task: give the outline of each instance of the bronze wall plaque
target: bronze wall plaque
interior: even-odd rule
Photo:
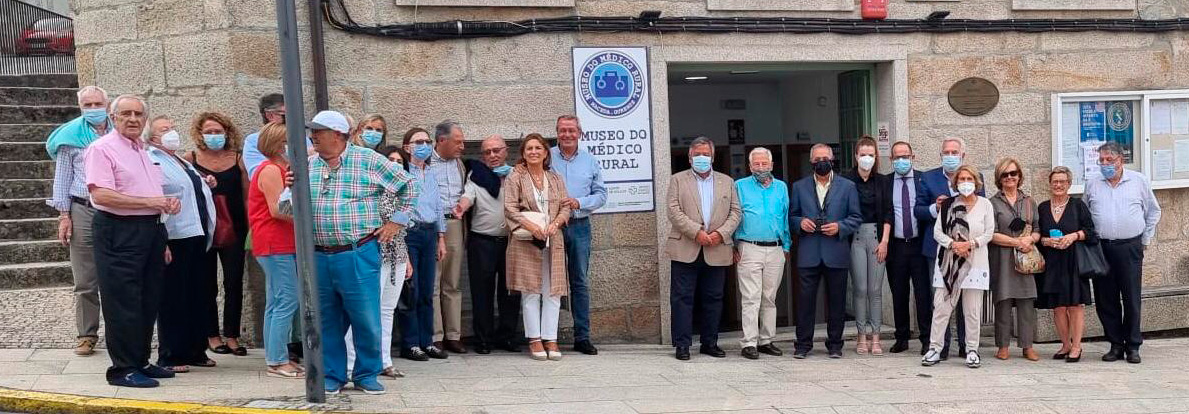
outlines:
[[[993,83],[983,78],[971,77],[956,82],[948,91],[948,102],[952,109],[961,114],[968,116],[978,116],[986,114],[996,107],[1000,96],[998,89]]]

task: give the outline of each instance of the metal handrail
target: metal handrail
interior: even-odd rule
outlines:
[[[66,16],[17,0],[0,0],[0,75],[55,74],[75,74],[75,50],[73,20]]]

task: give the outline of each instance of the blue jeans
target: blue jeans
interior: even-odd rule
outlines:
[[[397,311],[401,332],[402,349],[417,347],[425,348],[431,345],[434,328],[434,317],[433,300],[438,232],[433,225],[419,224],[407,229],[406,242],[413,271],[412,292],[414,303],[413,309]]]
[[[271,366],[281,365],[289,362],[287,345],[294,327],[293,322],[298,310],[299,291],[296,271],[295,254],[278,254],[255,257],[266,275],[266,305],[264,317],[264,342],[266,363]]]
[[[346,346],[344,338],[349,326],[352,330],[357,357],[352,376],[356,384],[376,383],[376,377],[382,369],[381,353],[380,298],[379,290],[381,261],[378,242],[371,241],[353,250],[336,253],[314,253],[317,270],[317,287],[320,304],[325,378],[325,389],[334,390],[346,385]]]
[[[590,300],[588,271],[591,248],[591,227],[589,217],[588,218],[571,219],[563,231],[564,240],[567,259],[567,271],[570,290],[570,309],[574,323],[574,342],[589,340],[590,334]]]

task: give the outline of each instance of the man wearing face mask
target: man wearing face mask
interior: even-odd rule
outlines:
[[[947,138],[941,144],[941,167],[930,170],[922,174],[916,194],[914,213],[924,230],[921,253],[925,258],[925,271],[930,273],[930,279],[935,269],[938,246],[932,231],[927,230],[933,228],[939,213],[940,207],[945,200],[958,195],[950,185],[952,174],[964,163],[965,151],[965,141],[960,138]],[[956,311],[957,337],[965,338],[965,319],[960,306]],[[952,336],[952,332],[947,328],[945,341],[940,356],[942,360],[948,359]],[[967,355],[965,343],[959,343],[959,355]],[[986,196],[982,188],[978,190],[978,196]],[[983,180],[980,172],[979,181]],[[927,351],[922,349],[922,355]]]
[[[504,179],[513,168],[505,163],[508,151],[506,141],[500,135],[491,135],[481,143],[482,162],[469,161],[469,177],[459,204],[464,212],[474,208],[470,218],[470,232],[467,238],[468,272],[472,299],[473,329],[476,343],[474,349],[478,354],[489,354],[492,347],[498,347],[509,352],[519,352],[519,348],[515,341],[520,312],[520,293],[515,291],[509,292],[506,286],[505,269],[508,238],[503,197],[501,189]],[[497,304],[499,317],[497,322],[495,316]]]
[[[1117,143],[1109,142],[1098,148],[1101,176],[1086,176],[1084,199],[1088,205],[1109,271],[1107,275],[1093,279],[1094,296],[1097,314],[1102,324],[1105,335],[1111,344],[1110,350],[1102,357],[1103,361],[1112,362],[1122,359],[1137,364],[1141,362],[1139,349],[1143,341],[1141,330],[1141,303],[1142,267],[1145,249],[1154,239],[1156,228],[1161,216],[1161,210],[1148,179],[1140,173],[1124,168],[1123,152]]]
[[[772,343],[775,335],[777,310],[775,299],[784,274],[784,266],[791,244],[791,238],[788,223],[789,198],[786,184],[772,176],[772,154],[767,148],[757,147],[748,155],[752,176],[736,180],[735,185],[742,211],[740,226],[734,235],[736,249],[734,253],[738,271],[738,283],[741,300],[742,325],[744,333],[741,342],[743,357],[750,359],[758,359],[760,353],[779,357],[784,353]]]
[[[179,197],[180,212],[168,216],[165,224],[171,261],[166,265],[162,286],[163,292],[196,292],[203,289],[202,264],[213,241],[215,225],[215,206],[211,190],[213,176],[203,177],[192,165],[175,154],[181,143],[179,134],[174,130],[173,120],[166,116],[157,116],[149,124],[147,146],[149,158],[161,169],[163,186],[174,190]],[[198,311],[203,305],[194,294],[161,295],[158,323],[158,366],[177,372],[187,372],[190,365],[209,367],[216,363],[206,355],[206,333],[203,329],[203,314]]]
[[[827,307],[827,340],[825,344],[830,358],[835,359],[842,357],[847,278],[851,264],[850,249],[850,237],[858,229],[863,217],[860,208],[859,195],[854,182],[834,175],[833,169],[833,149],[826,144],[818,143],[811,148],[810,154],[814,173],[794,183],[790,197],[789,224],[797,228],[800,235],[798,250],[798,265],[801,288],[798,300],[796,335],[794,358],[806,359],[813,347],[817,293],[819,284],[825,283]]]
[[[88,145],[112,129],[107,113],[108,95],[104,90],[95,86],[85,86],[77,92],[78,102],[82,115],[56,128],[50,135],[46,143],[48,153],[55,163],[52,197],[45,202],[59,212],[58,240],[69,248],[76,300],[75,316],[78,342],[74,351],[76,355],[87,356],[92,354],[97,341],[100,322],[100,301],[94,261],[91,224],[95,213],[85,182],[83,155]]]
[[[715,144],[707,137],[698,137],[690,143],[689,156],[692,169],[673,174],[668,186],[667,213],[671,226],[665,249],[671,260],[671,282],[670,293],[671,315],[671,334],[677,360],[689,360],[692,341],[694,302],[696,295],[700,310],[700,353],[722,359],[726,354],[717,344],[727,266],[732,263],[732,237],[741,220],[741,207],[730,176],[711,170]]]
[[[921,255],[922,238],[929,230],[921,227],[921,221],[913,214],[917,191],[920,187],[922,172],[913,169],[914,154],[910,144],[899,140],[891,148],[891,158],[894,172],[889,178],[890,185],[889,192],[892,204],[892,234],[888,245],[886,266],[889,286],[892,294],[895,323],[895,342],[889,352],[898,353],[908,350],[911,331],[909,305],[911,296],[915,298],[915,309],[922,355],[927,351],[929,344],[929,330],[932,312],[932,284],[927,271],[923,268],[925,259]]]

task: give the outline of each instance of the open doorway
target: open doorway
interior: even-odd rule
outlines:
[[[876,92],[872,79],[875,64],[859,63],[743,64],[707,63],[670,64],[668,72],[671,166],[673,172],[689,169],[688,144],[698,136],[707,136],[716,143],[714,169],[737,179],[749,175],[747,155],[754,147],[763,146],[773,152],[774,176],[790,184],[810,173],[809,152],[813,144],[824,143],[834,147],[837,171],[853,168],[851,154],[858,138],[875,130],[873,103]],[[777,327],[787,327],[795,324],[796,298],[800,289],[794,253],[785,267],[785,275],[777,295]],[[729,269],[726,283],[721,331],[734,331],[742,329],[736,274],[733,266]],[[817,319],[825,321],[824,301],[818,300]]]

